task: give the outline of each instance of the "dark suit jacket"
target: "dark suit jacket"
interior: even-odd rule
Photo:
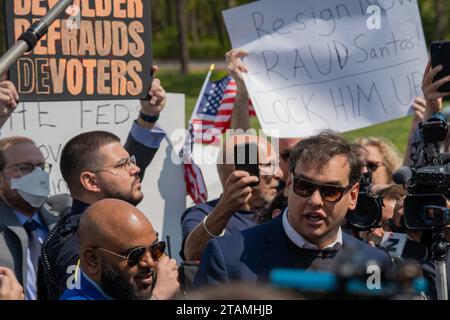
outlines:
[[[12,209],[8,206],[0,199],[0,266],[10,268],[15,273],[16,277],[23,287],[27,281],[27,259],[28,237],[27,233],[14,213]],[[53,210],[48,204],[44,204],[42,208],[39,211],[40,217],[50,231],[55,225],[59,217],[59,212]]]
[[[203,255],[198,272],[194,281],[194,286],[198,287],[209,284],[229,283],[232,281],[244,281],[249,282],[264,281],[268,281],[271,270],[277,268],[287,268],[291,267],[291,262],[287,251],[288,245],[284,229],[282,223],[282,214],[269,222],[231,235],[210,240]],[[381,266],[390,267],[391,263],[390,259],[386,253],[378,249],[372,247],[344,233],[342,250],[356,249],[358,253],[362,253],[366,261],[373,260],[377,261]]]

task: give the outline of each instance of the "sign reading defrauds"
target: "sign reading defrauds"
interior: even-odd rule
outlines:
[[[9,77],[16,85],[22,101],[128,99],[145,98],[151,83],[151,69],[152,65],[150,0],[75,0],[62,17],[51,24],[45,37],[40,41],[32,52],[21,57],[9,71]],[[12,46],[24,31],[28,29],[34,21],[41,19],[59,0],[4,0],[4,5],[8,47]]]

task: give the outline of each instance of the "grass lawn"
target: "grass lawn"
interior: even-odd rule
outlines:
[[[160,70],[157,75],[161,80],[163,85],[167,92],[182,93],[186,94],[186,124],[190,117],[207,71],[203,72],[192,72],[190,75],[184,76],[175,71],[168,71]],[[365,128],[345,133],[344,134],[347,138],[352,139],[363,136],[379,136],[391,140],[401,153],[405,152],[408,132],[411,121],[411,117],[407,117],[395,120]],[[216,80],[226,75],[226,71],[221,70],[214,72],[211,80]],[[255,128],[261,128],[256,118],[252,120],[252,126]]]

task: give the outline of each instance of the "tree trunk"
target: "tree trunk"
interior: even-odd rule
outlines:
[[[447,5],[448,7],[447,1],[449,0],[436,0],[436,16],[437,22],[435,31],[435,35],[434,39],[438,40],[442,40],[445,36],[448,23],[447,12]]]
[[[197,14],[197,7],[195,4],[194,7],[192,11],[191,12],[190,19],[191,33],[192,39],[195,44],[197,44],[200,42],[199,35],[198,27]]]
[[[188,74],[189,70],[189,55],[187,39],[187,11],[186,0],[176,0],[176,4],[177,20],[179,40],[180,50],[180,56],[181,74]]]
[[[165,0],[166,18],[167,24],[169,27],[173,26],[173,0]]]
[[[216,1],[212,0],[207,1],[210,5],[211,12],[213,13],[213,18],[216,28],[219,38],[222,47],[225,47],[225,42],[224,33],[222,25],[222,17],[219,13],[219,11],[217,5],[218,4],[213,3]]]

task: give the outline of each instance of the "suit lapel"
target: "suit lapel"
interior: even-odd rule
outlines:
[[[17,247],[21,248],[21,256],[22,284],[26,284],[27,270],[27,256],[28,240],[28,236],[26,231],[21,224],[19,220],[14,213],[11,208],[6,205],[1,199],[0,201],[0,223],[4,225],[6,229],[8,229],[14,234],[15,234],[20,245]],[[11,252],[11,254],[19,254],[16,252]]]
[[[56,213],[48,208],[48,206],[44,204],[44,206],[40,209],[39,213],[40,217],[44,223],[47,227],[50,232],[56,224],[59,218],[58,215],[58,213]]]
[[[266,229],[263,233],[262,250],[262,254],[265,266],[269,273],[272,269],[277,268],[285,268],[290,266],[291,262],[288,255],[286,239],[285,232],[282,223],[282,216],[284,215],[280,215],[271,221],[266,225]]]

